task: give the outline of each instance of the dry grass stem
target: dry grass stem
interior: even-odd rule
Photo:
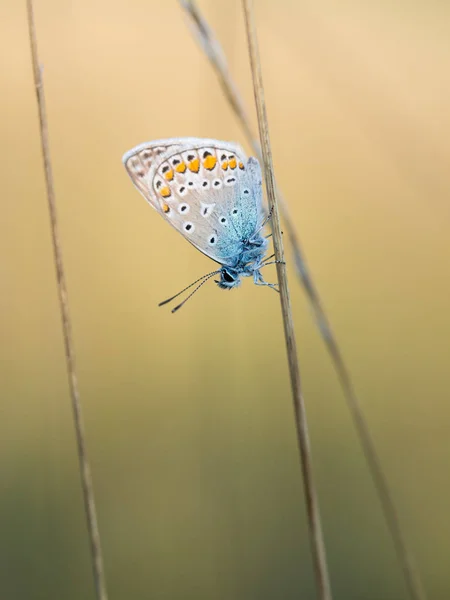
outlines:
[[[256,31],[251,0],[243,0],[251,68],[261,144],[264,169],[269,206],[272,213],[273,244],[277,263],[277,271],[280,290],[280,296],[293,399],[298,443],[300,452],[311,546],[315,571],[318,596],[321,600],[332,599],[318,500],[314,484],[311,453],[305,406],[302,394],[295,335],[287,277],[279,215],[275,187],[270,141]]]
[[[396,551],[411,600],[426,600],[426,596],[419,574],[414,566],[414,560],[403,535],[398,514],[373,441],[358,398],[354,389],[349,370],[346,365],[338,343],[322,305],[322,301],[314,283],[302,251],[300,243],[286,201],[277,186],[276,193],[284,220],[286,232],[292,249],[296,270],[312,308],[315,320],[332,361],[358,434],[360,441]],[[252,129],[248,115],[238,89],[231,75],[220,43],[199,9],[194,0],[179,0],[188,20],[192,33],[207,56],[215,71],[222,89],[241,125],[248,141],[258,159],[262,162],[261,147]]]
[[[67,290],[65,279],[58,225],[52,170],[49,147],[48,128],[43,83],[38,54],[32,0],[27,0],[27,10],[32,63],[39,117],[41,144],[43,159],[54,256],[62,324],[66,361],[76,437],[83,498],[87,521],[92,560],[92,564],[97,600],[107,600],[107,595],[99,533],[92,480],[86,445],[83,419],[75,365],[74,347],[72,339]]]

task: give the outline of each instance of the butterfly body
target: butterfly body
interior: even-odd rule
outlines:
[[[240,276],[246,277],[253,276],[256,284],[261,280],[261,275],[259,270],[262,266],[264,256],[265,256],[268,244],[268,240],[257,233],[247,240],[242,240],[242,250],[230,264],[222,266],[220,270],[220,280],[216,281],[217,285],[223,289],[230,289],[240,285]]]
[[[219,273],[218,286],[223,289],[229,289],[239,286],[241,277],[253,276],[255,284],[273,286],[265,282],[260,273],[269,241],[261,233],[265,223],[262,205],[262,180],[261,171],[257,158],[247,158],[240,146],[233,143],[201,138],[175,138],[144,143],[127,152],[123,158],[124,165],[134,184],[153,208],[158,212],[194,246],[221,266],[214,274]]]

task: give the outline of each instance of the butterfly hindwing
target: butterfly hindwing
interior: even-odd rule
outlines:
[[[242,241],[254,233],[261,219],[261,173],[257,159],[250,158],[247,162],[244,152],[237,144],[194,138],[168,139],[140,145],[126,154],[123,160],[132,181],[152,206],[174,227],[198,249],[219,263],[230,264],[242,249]]]
[[[245,171],[239,181],[239,188],[235,202],[235,207],[231,210],[237,210],[236,217],[236,227],[238,228],[241,239],[247,239],[252,236],[262,223],[263,219],[262,194],[262,175],[259,163],[256,158],[250,157],[245,166]]]

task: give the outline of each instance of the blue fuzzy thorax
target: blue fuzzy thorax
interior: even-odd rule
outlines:
[[[230,289],[239,286],[241,283],[240,277],[254,276],[255,282],[263,280],[259,270],[261,268],[263,259],[269,242],[266,238],[257,233],[248,239],[242,241],[242,250],[227,264],[223,265],[220,271],[220,280],[216,280],[217,285],[223,289]]]

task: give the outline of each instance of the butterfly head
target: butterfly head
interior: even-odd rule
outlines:
[[[238,287],[241,283],[240,277],[241,273],[240,271],[232,267],[227,266],[223,266],[219,272],[220,279],[215,281],[220,289],[231,289],[235,287]]]

